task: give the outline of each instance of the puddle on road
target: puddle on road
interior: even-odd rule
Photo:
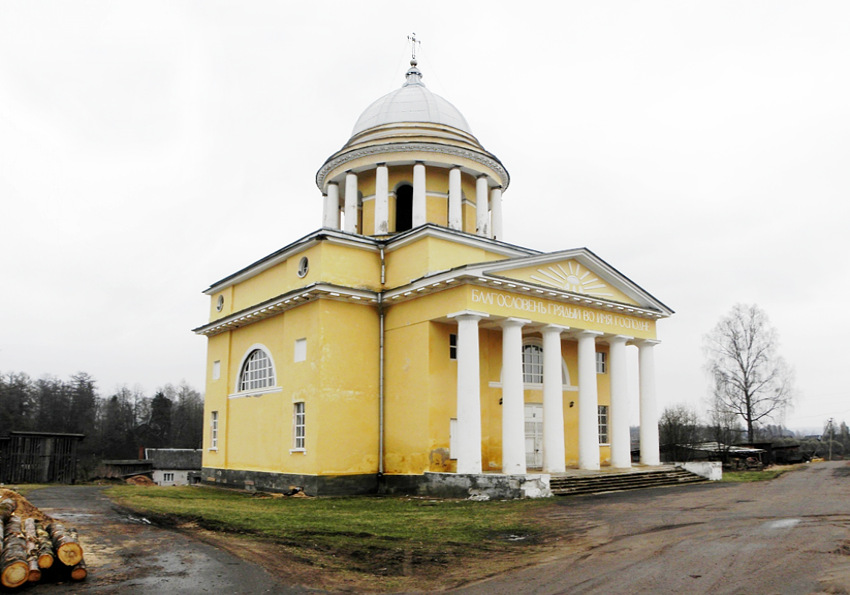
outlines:
[[[781,519],[765,523],[764,526],[767,529],[788,529],[793,527],[802,521],[801,519],[795,518],[790,518],[786,519]]]

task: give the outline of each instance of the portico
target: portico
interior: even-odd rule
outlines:
[[[565,400],[571,408],[577,401],[578,413],[577,436],[569,437],[578,443],[578,469],[597,470],[601,468],[599,406],[604,401],[609,409],[610,467],[631,468],[628,382],[625,350],[627,345],[635,345],[638,350],[641,388],[639,403],[641,427],[650,429],[640,433],[641,464],[658,465],[657,413],[655,409],[653,347],[658,341],[646,341],[623,335],[608,335],[598,331],[573,329],[544,322],[512,317],[497,319],[485,312],[468,310],[450,314],[447,318],[457,321],[457,428],[458,436],[456,457],[458,473],[482,473],[481,437],[480,368],[479,332],[484,328],[501,329],[502,339],[501,383],[493,383],[501,392],[502,422],[501,473],[522,474],[527,473],[523,406],[525,401],[523,377],[534,373],[523,349],[523,328],[529,336],[543,336],[542,359],[543,436],[542,469],[543,473],[560,473],[566,470],[566,447],[563,418]],[[573,342],[577,347],[578,386],[562,385],[562,347],[564,342]],[[610,394],[600,401],[596,378],[599,373],[610,374]],[[600,370],[597,353],[608,354],[608,370]],[[597,345],[607,346],[607,352],[597,352]]]

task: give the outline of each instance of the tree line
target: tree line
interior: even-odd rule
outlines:
[[[104,396],[99,393],[95,379],[82,371],[65,380],[50,376],[34,379],[23,373],[0,373],[0,437],[11,431],[29,431],[85,434],[79,446],[80,468],[83,476],[92,471],[102,459],[137,459],[141,448],[201,448],[203,427],[203,399],[200,393],[184,382],[176,385],[168,384],[158,389],[151,398],[140,390],[122,386],[112,393]]]
[[[752,433],[734,416],[724,415],[715,411],[710,411],[705,421],[692,409],[684,405],[674,405],[665,409],[660,417],[659,424],[659,440],[667,460],[688,461],[693,453],[688,446],[706,442],[716,442],[727,447],[731,445],[769,443],[775,446],[799,444],[801,454],[807,458],[819,457],[824,458],[841,459],[850,456],[850,429],[845,421],[833,425],[832,420],[825,422],[822,434],[815,435],[792,431],[782,425],[770,424],[754,426]]]

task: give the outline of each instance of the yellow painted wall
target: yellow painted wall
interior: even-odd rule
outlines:
[[[222,361],[222,380],[207,379],[207,425],[211,411],[219,411],[219,450],[210,452],[209,427],[205,428],[204,466],[270,472],[346,475],[377,472],[377,439],[378,327],[376,310],[370,306],[323,299],[308,303],[269,319],[211,338],[209,344],[210,368],[215,357]],[[274,362],[276,377],[274,390],[255,396],[238,396],[237,382],[243,357],[258,344],[266,348]],[[306,452],[293,451],[293,410],[295,402],[305,402]],[[307,356],[305,361],[294,362],[295,341],[306,338]]]
[[[318,458],[312,473],[341,475],[367,473],[376,473],[378,469],[378,368],[379,328],[377,310],[372,306],[329,300],[319,300],[320,316],[320,331],[312,353],[308,349],[308,360],[316,366],[309,372],[321,378],[321,388],[313,393],[305,391],[302,396],[312,404],[307,410],[307,439],[318,440]]]
[[[429,364],[429,322],[419,323],[387,330],[386,335],[385,381],[385,472],[393,474],[420,474],[430,468],[431,444],[429,434],[429,419],[431,415],[431,400],[437,398],[430,389]]]
[[[320,267],[314,271],[312,260],[309,274],[301,281],[304,286],[317,281],[359,289],[364,289],[374,291],[380,290],[380,255],[378,250],[369,250],[326,242],[322,242],[321,247],[321,256]]]
[[[465,245],[434,237],[426,237],[417,241],[386,252],[387,270],[387,288],[402,286],[431,272],[441,271],[468,264],[473,263],[503,260],[504,256],[478,247]]]

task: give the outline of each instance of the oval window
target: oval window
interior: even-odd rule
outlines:
[[[298,276],[302,278],[306,276],[308,272],[309,268],[309,262],[307,257],[302,257],[299,262],[298,269],[298,273],[297,271]]]
[[[220,312],[223,308],[224,303],[224,299],[223,295],[219,295],[217,301],[216,306],[216,310]]]

